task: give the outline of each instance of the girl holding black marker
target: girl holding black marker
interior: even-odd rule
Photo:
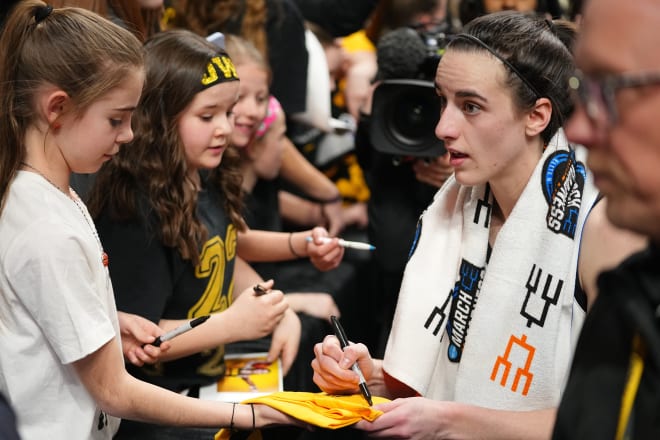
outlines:
[[[147,83],[135,115],[135,138],[99,171],[90,195],[89,204],[103,243],[113,263],[110,267],[118,308],[147,318],[168,331],[191,319],[210,314],[210,318],[202,325],[170,341],[171,347],[156,364],[129,369],[136,377],[175,391],[197,396],[199,388],[217,381],[225,372],[224,345],[231,342],[256,339],[272,333],[270,359],[281,357],[285,372],[296,357],[300,335],[300,322],[280,291],[273,289],[273,281],[264,282],[243,260],[282,259],[309,256],[322,268],[331,268],[339,262],[342,250],[335,244],[316,245],[305,241],[306,235],[326,236],[327,232],[321,228],[292,235],[249,230],[245,225],[241,213],[240,173],[237,167],[237,152],[228,146],[234,121],[232,111],[239,94],[238,76],[231,60],[224,51],[189,31],[174,30],[158,33],[145,43]],[[149,424],[124,423],[117,438],[194,438],[211,434],[187,429],[178,430]],[[252,289],[259,282],[270,294],[257,296]]]
[[[108,260],[85,205],[69,187],[70,172],[91,173],[115,155],[122,144],[132,141],[131,118],[145,79],[142,46],[133,35],[97,15],[78,8],[53,9],[39,0],[26,0],[18,3],[8,18],[0,38],[0,135],[4,142],[0,152],[0,334],[0,393],[5,394],[16,412],[22,438],[112,439],[121,417],[174,425],[251,428],[293,421],[268,407],[235,405],[191,399],[138,380],[126,372],[120,344],[119,324],[108,269]]]

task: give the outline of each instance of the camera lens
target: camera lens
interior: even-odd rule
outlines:
[[[401,94],[392,106],[391,124],[390,126],[392,135],[399,141],[406,145],[415,146],[424,140],[429,133],[433,133],[439,113],[439,107],[437,97],[431,96],[424,90],[409,90],[409,93]]]
[[[440,113],[440,102],[437,96],[433,82],[416,80],[388,80],[383,82],[374,90],[372,113],[370,128],[370,135],[372,144],[376,150],[389,154],[418,156],[423,157],[435,157],[445,153],[443,142],[435,137],[435,129]]]

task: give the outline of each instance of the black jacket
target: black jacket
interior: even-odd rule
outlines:
[[[364,28],[366,22],[369,16],[379,1],[377,0],[295,0],[304,18],[309,21],[314,22],[335,37],[345,36]]]
[[[587,315],[577,347],[569,379],[559,407],[553,439],[615,439],[623,393],[627,380],[633,336],[639,334],[647,347],[643,372],[630,418],[628,439],[660,439],[660,315],[660,248],[652,246],[645,251],[631,257],[614,270],[602,273],[598,281],[599,295],[592,309]]]

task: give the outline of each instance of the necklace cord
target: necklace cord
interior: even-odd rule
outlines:
[[[92,222],[81,205],[82,201],[75,191],[73,191],[70,187],[68,193],[52,181],[43,173],[37,168],[26,162],[20,161],[21,165],[32,170],[65,195],[76,205],[86,223],[89,227],[101,251],[101,259],[104,266],[107,267],[109,259],[107,254],[104,250],[98,233]]]

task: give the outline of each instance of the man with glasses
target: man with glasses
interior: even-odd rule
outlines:
[[[592,0],[586,6],[581,34],[574,53],[580,69],[571,81],[577,108],[566,126],[567,136],[574,142],[585,145],[589,150],[588,165],[593,172],[596,184],[608,201],[607,214],[613,224],[646,235],[651,243],[645,251],[630,258],[613,271],[603,273],[599,280],[599,295],[584,324],[571,372],[557,416],[554,439],[660,439],[660,93],[660,10],[658,0]]]

